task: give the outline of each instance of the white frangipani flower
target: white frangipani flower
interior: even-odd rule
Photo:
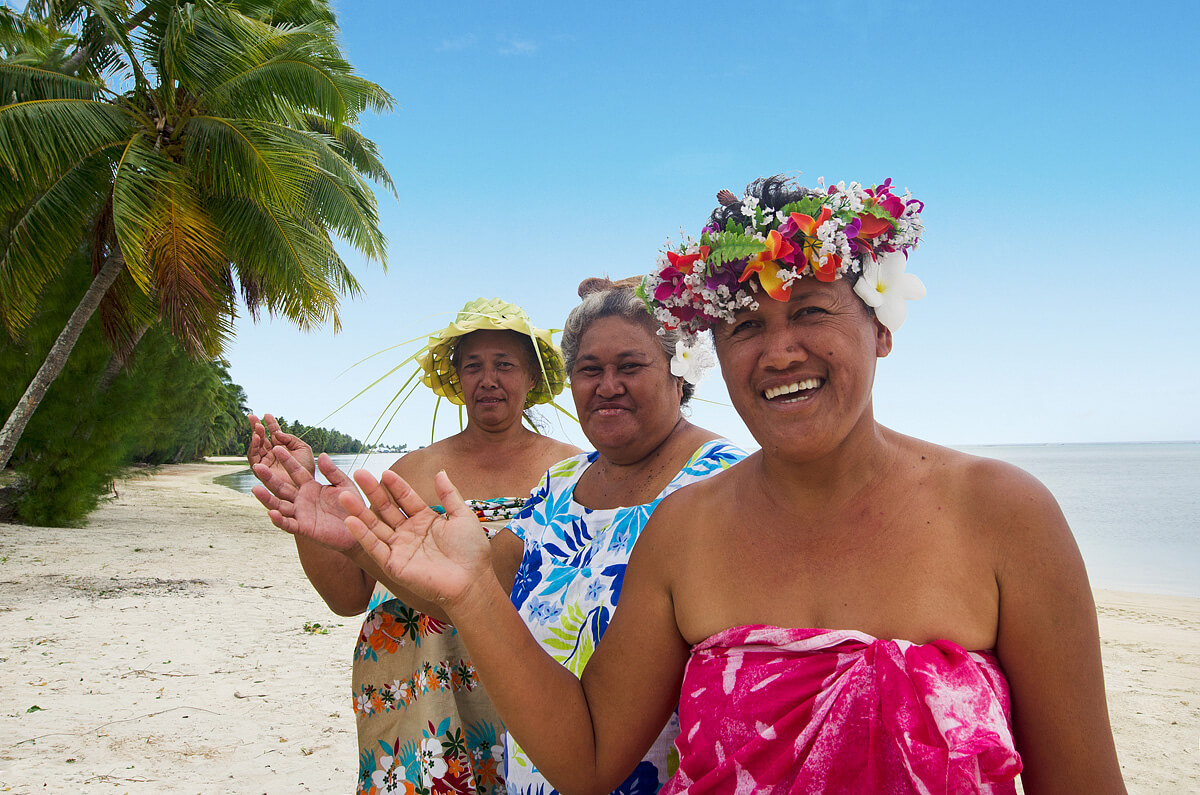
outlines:
[[[927,292],[919,277],[905,272],[906,258],[902,253],[894,252],[883,255],[877,260],[866,262],[861,276],[854,286],[854,291],[867,305],[873,308],[879,321],[892,332],[896,332],[905,320],[907,309],[906,300],[920,300]]]
[[[706,371],[716,364],[715,355],[709,347],[698,341],[695,346],[688,346],[684,339],[676,342],[676,352],[670,363],[672,376],[680,377],[694,385],[698,384],[703,377]]]

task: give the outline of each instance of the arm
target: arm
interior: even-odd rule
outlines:
[[[1055,500],[1039,482],[1022,471],[1004,465],[1002,472],[992,471],[984,488],[995,497],[983,499],[994,504],[987,519],[1001,534],[997,574],[1000,596],[997,652],[1011,687],[1014,736],[1023,761],[1022,783],[1027,794],[1066,792],[1125,793],[1113,740],[1106,703],[1096,613],[1084,566],[1075,541]]]
[[[628,775],[665,724],[677,700],[688,648],[677,629],[665,573],[670,567],[669,548],[651,528],[643,532],[626,573],[620,609],[587,666],[582,682],[547,654],[529,632],[498,581],[471,514],[443,472],[435,481],[448,518],[430,511],[402,479],[386,472],[382,487],[390,498],[347,520],[347,525],[374,560],[411,590],[445,606],[464,641],[484,685],[510,731],[554,786],[564,792],[607,793]],[[368,495],[378,494],[366,472],[355,476]]]
[[[340,615],[354,615],[366,609],[376,581],[383,583],[391,592],[411,607],[441,620],[448,618],[441,606],[420,597],[389,576],[362,550],[345,526],[348,510],[357,512],[365,509],[353,482],[323,453],[316,462],[331,485],[321,485],[286,448],[276,446],[271,452],[277,466],[254,464],[254,473],[263,485],[254,487],[252,493],[267,508],[270,520],[277,527],[294,535],[303,568],[314,587],[334,612]],[[497,535],[490,546],[498,578],[510,590],[524,547],[515,535],[506,531]],[[476,519],[475,532],[487,543]],[[385,499],[377,493],[371,500]],[[379,484],[371,479],[375,489]]]

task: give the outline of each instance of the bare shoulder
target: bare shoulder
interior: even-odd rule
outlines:
[[[750,459],[745,460],[703,479],[686,485],[664,498],[655,509],[650,520],[660,534],[688,533],[689,545],[695,545],[698,534],[703,533],[705,527],[721,527],[721,517],[739,503],[738,494],[744,494],[746,485],[743,480],[749,469],[744,463]],[[704,521],[697,521],[697,517],[704,517]]]
[[[538,462],[538,467],[543,470],[548,469],[556,463],[579,454],[584,451],[574,445],[546,436],[539,436],[535,448],[535,457]]]
[[[896,434],[893,440],[898,459],[911,476],[911,486],[926,490],[930,497],[950,507],[959,522],[1010,539],[1020,535],[1021,531],[1043,526],[1048,522],[1065,526],[1060,509],[1052,494],[1037,478],[1018,467],[1003,461],[970,454],[920,440]]]
[[[399,475],[427,501],[436,500],[436,492],[433,485],[434,477],[438,471],[447,468],[447,451],[444,439],[429,446],[406,453],[388,468]]]

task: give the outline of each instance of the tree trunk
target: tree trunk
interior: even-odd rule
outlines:
[[[51,385],[63,368],[86,324],[96,310],[102,298],[115,281],[124,266],[124,260],[117,252],[110,256],[95,278],[47,355],[45,361],[10,415],[0,432],[0,470],[6,467],[29,420]]]

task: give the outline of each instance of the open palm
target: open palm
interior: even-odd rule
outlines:
[[[344,524],[347,514],[339,501],[339,494],[348,493],[357,497],[357,491],[348,477],[323,452],[316,463],[331,484],[323,485],[283,446],[275,446],[271,451],[272,466],[260,461],[253,465],[254,474],[263,485],[254,487],[251,492],[267,509],[272,523],[287,532],[306,538],[335,551],[344,552],[354,548],[357,541]]]
[[[465,503],[444,472],[435,477],[435,486],[448,514],[442,515],[430,508],[401,477],[390,471],[384,473],[381,482],[363,469],[353,476],[370,502],[370,508],[363,504],[356,493],[340,492],[339,499],[348,516],[345,525],[376,563],[398,582],[423,599],[443,605],[449,610],[482,578],[492,572],[490,545],[475,514]]]

